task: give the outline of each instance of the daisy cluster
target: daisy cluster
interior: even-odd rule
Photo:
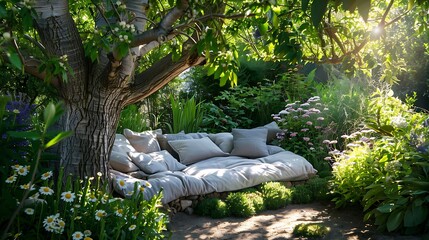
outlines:
[[[126,194],[131,200],[114,197],[106,191],[102,191],[103,187],[96,189],[90,188],[92,181],[98,181],[97,186],[102,176],[100,172],[97,179],[93,177],[86,177],[85,180],[77,180],[80,186],[89,186],[75,188],[68,184],[63,191],[61,186],[54,186],[53,171],[48,171],[41,174],[38,179],[24,184],[20,184],[20,180],[26,182],[31,173],[29,165],[16,165],[11,166],[12,174],[5,179],[6,186],[9,186],[22,194],[27,191],[31,191],[28,199],[22,202],[29,200],[32,204],[25,204],[22,211],[24,215],[33,216],[27,220],[40,218],[40,222],[44,231],[58,235],[66,234],[74,240],[91,240],[93,236],[90,230],[99,229],[98,225],[107,225],[108,223],[120,225],[122,229],[127,229],[129,234],[134,235],[143,234],[144,230],[143,222],[153,221],[155,222],[164,221],[158,224],[161,226],[165,222],[166,216],[160,212],[154,215],[152,220],[146,218],[146,211],[154,211],[158,212],[157,208],[148,207],[148,210],[137,207],[141,202],[144,202],[143,195],[144,190],[151,187],[150,183],[145,181],[140,185],[134,186],[122,179],[116,181],[117,186],[122,190],[126,190]],[[31,220],[28,224],[38,226]],[[27,235],[22,232],[18,232],[19,236]],[[137,191],[129,191],[125,189],[133,189]],[[18,222],[25,222],[25,220],[21,220]],[[99,234],[94,237],[98,238]],[[18,198],[16,198],[19,206]],[[112,230],[116,228],[112,226]],[[152,204],[159,204],[155,202]]]

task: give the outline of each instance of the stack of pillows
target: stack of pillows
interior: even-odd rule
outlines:
[[[137,132],[127,129],[124,130],[124,135],[120,134],[116,134],[115,142],[113,146],[109,161],[112,168],[115,170],[126,173],[139,178],[147,178],[148,175],[166,171],[180,171],[184,169],[189,165],[213,157],[239,156],[252,159],[268,156],[270,152],[266,144],[271,142],[281,130],[274,121],[262,127],[251,129],[233,129],[231,133],[227,132],[213,134],[201,133],[192,133],[186,134],[182,132],[177,134],[162,134],[161,129],[141,132]]]

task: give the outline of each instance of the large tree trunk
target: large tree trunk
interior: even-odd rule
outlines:
[[[74,132],[73,136],[65,140],[61,144],[61,165],[65,168],[65,172],[79,177],[90,176],[95,176],[99,172],[105,176],[108,174],[108,157],[115,138],[115,133],[120,113],[122,106],[118,100],[118,95],[107,91],[100,91],[99,96],[93,97],[84,102],[74,103],[66,103],[65,109],[65,113],[62,118],[61,124],[63,130],[70,130]]]

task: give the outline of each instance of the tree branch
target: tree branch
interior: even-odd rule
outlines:
[[[172,27],[175,22],[184,15],[185,11],[189,6],[189,2],[186,0],[182,0],[177,3],[177,5],[168,12],[160,22],[158,26],[155,28],[144,32],[135,36],[133,41],[130,43],[130,47],[136,47],[142,45],[147,44],[153,41],[158,41],[162,42],[165,41],[167,35],[172,31]]]
[[[198,56],[198,53],[190,46],[186,49],[181,58],[177,61],[172,61],[172,54],[169,54],[153,65],[145,71],[135,76],[134,85],[130,87],[131,96],[126,100],[126,105],[132,104],[139,101],[144,98],[149,96],[161,88],[185,70],[190,67],[198,65],[203,62],[205,58],[202,56]]]

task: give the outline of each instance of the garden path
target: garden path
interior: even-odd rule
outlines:
[[[323,239],[346,239],[350,240],[365,239],[388,240],[392,239],[409,240],[416,240],[422,238],[414,236],[380,235],[371,224],[365,224],[362,220],[363,218],[362,209],[356,207],[338,210],[329,205],[320,203],[312,203],[310,204],[292,204],[283,209],[266,211],[247,219],[237,218],[212,219],[207,217],[202,217],[194,215],[188,215],[182,212],[176,214],[172,217],[170,226],[172,233],[171,239],[175,240],[212,239],[230,240],[234,239],[257,240],[265,240],[304,239],[294,237],[292,233],[294,226],[300,223],[322,223],[331,228],[330,233]]]

